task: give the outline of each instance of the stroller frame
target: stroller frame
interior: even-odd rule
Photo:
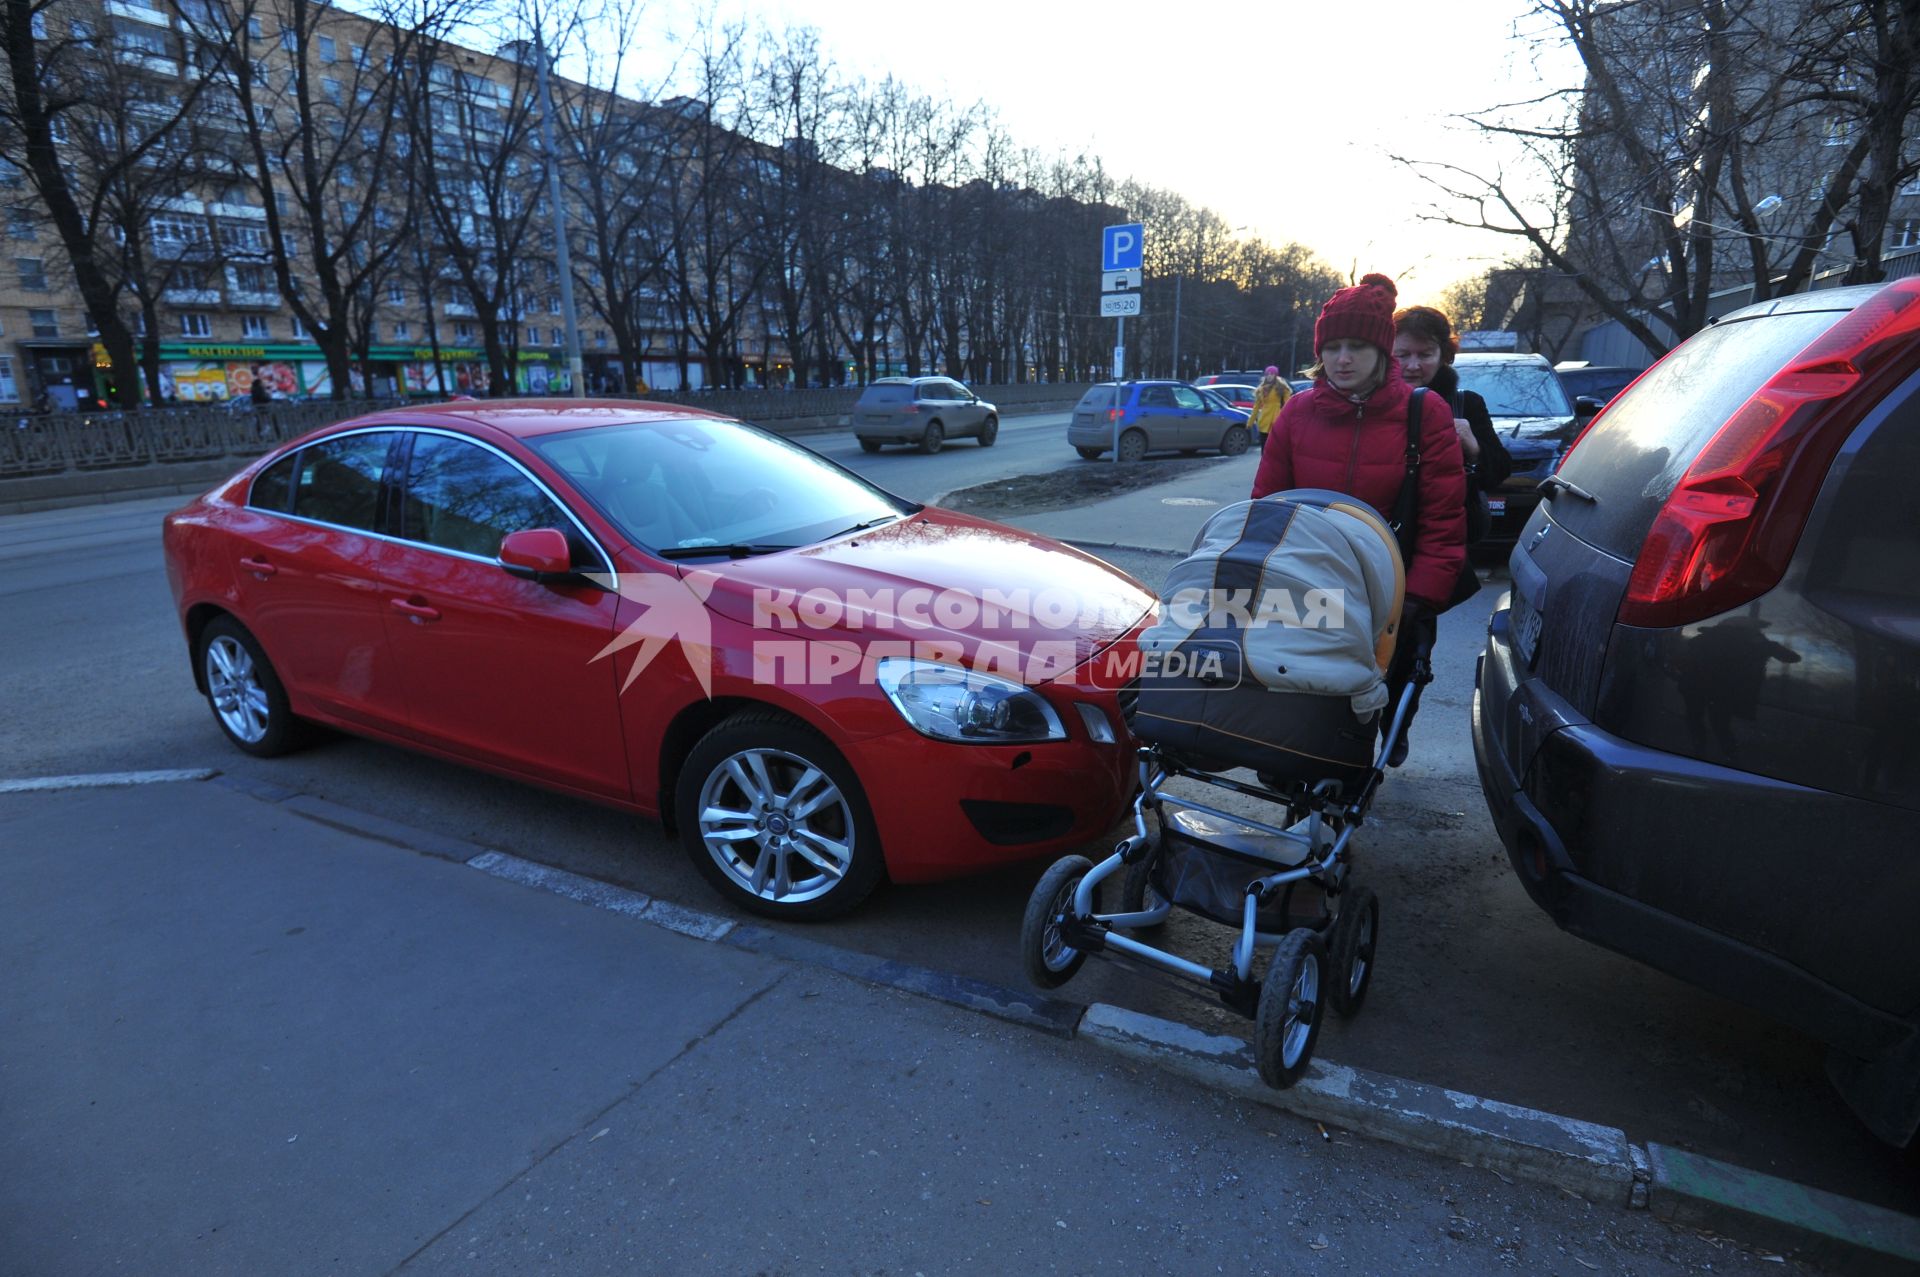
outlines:
[[[1058,861],[1042,878],[1029,901],[1023,938],[1028,973],[1041,987],[1054,987],[1072,977],[1089,954],[1171,975],[1216,994],[1226,1007],[1256,1021],[1255,1048],[1261,1074],[1272,1086],[1287,1087],[1304,1074],[1319,1028],[1322,1006],[1320,967],[1332,938],[1331,1002],[1344,1017],[1358,1013],[1371,977],[1378,907],[1371,892],[1348,883],[1353,840],[1385,775],[1386,760],[1403,735],[1431,675],[1429,645],[1423,644],[1368,770],[1350,795],[1333,778],[1284,786],[1253,785],[1183,764],[1176,753],[1152,743],[1138,749],[1140,789],[1131,808],[1135,831],[1096,864],[1074,855]],[[1258,873],[1274,861],[1182,831],[1178,836],[1183,843],[1246,864],[1256,875],[1243,889],[1240,930],[1229,967],[1209,968],[1115,929],[1157,926],[1177,905],[1168,898],[1146,907],[1146,870],[1161,847],[1146,823],[1150,807],[1161,820],[1161,840],[1167,839],[1163,786],[1179,777],[1286,806],[1287,826],[1273,825],[1180,797],[1176,804],[1263,836],[1297,854],[1297,864]],[[1260,929],[1259,910],[1279,896],[1285,906],[1296,883],[1312,882],[1325,892],[1325,917],[1279,932]],[[1124,872],[1134,908],[1104,913],[1096,911],[1096,894],[1103,881]],[[1276,948],[1263,981],[1253,977],[1257,950]]]

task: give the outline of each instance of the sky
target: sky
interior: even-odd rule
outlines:
[[[1522,250],[1518,240],[1482,232],[1466,232],[1421,220],[1436,194],[1419,176],[1387,159],[1395,152],[1487,164],[1501,158],[1450,116],[1580,83],[1576,58],[1556,42],[1515,36],[1516,23],[1537,34],[1540,22],[1526,17],[1527,0],[1450,0],[1446,4],[1385,0],[1305,4],[1238,0],[970,0],[961,4],[915,4],[892,0],[717,0],[721,15],[779,26],[811,26],[842,71],[876,80],[890,73],[920,92],[992,105],[1015,140],[1044,152],[1092,150],[1113,173],[1172,190],[1273,242],[1302,242],[1343,274],[1381,270],[1400,280],[1402,304],[1435,300],[1444,287]],[[653,0],[652,15],[676,27],[690,24],[694,7],[683,0]]]

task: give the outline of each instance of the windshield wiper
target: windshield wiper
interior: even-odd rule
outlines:
[[[1553,474],[1544,479],[1537,485],[1536,490],[1542,497],[1550,498],[1556,490],[1565,492],[1592,504],[1597,504],[1597,497],[1583,488],[1559,475]]]
[[[723,557],[735,559],[789,550],[796,547],[785,544],[744,543],[668,547],[654,552],[658,558],[672,560],[701,557]]]
[[[835,537],[866,530],[898,520],[905,516],[895,513],[891,513],[850,526],[830,535]]]

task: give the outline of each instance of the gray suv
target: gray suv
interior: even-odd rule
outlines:
[[[950,378],[932,376],[912,378],[898,377],[881,378],[866,386],[851,412],[854,431],[863,450],[872,454],[888,443],[912,444],[927,454],[938,453],[948,438],[975,438],[982,447],[992,447],[998,435],[998,409]]]
[[[1493,611],[1472,707],[1472,736],[1484,796],[1516,872],[1530,895],[1563,929],[1764,1012],[1828,1045],[1828,1074],[1852,1109],[1880,1139],[1905,1145],[1920,1126],[1920,534],[1912,487],[1920,468],[1920,278],[1785,297],[1736,311],[1682,344],[1597,415],[1552,475],[1510,558],[1512,591]]]

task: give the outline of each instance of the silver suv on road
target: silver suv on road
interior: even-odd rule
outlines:
[[[947,439],[972,437],[983,447],[991,447],[998,436],[997,406],[979,398],[959,382],[943,377],[931,376],[914,378],[892,377],[878,379],[863,390],[853,409],[852,424],[863,452],[877,452],[888,443],[912,444],[928,455],[939,452]]]

